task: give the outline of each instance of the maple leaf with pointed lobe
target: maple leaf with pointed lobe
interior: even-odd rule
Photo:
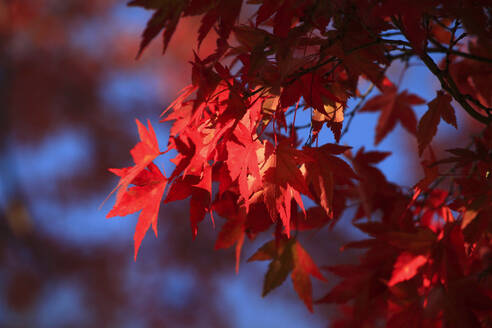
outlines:
[[[406,130],[415,135],[417,131],[417,122],[415,114],[412,109],[411,105],[419,105],[425,103],[423,99],[414,94],[410,94],[405,91],[398,93],[397,89],[394,85],[383,87],[383,93],[370,99],[361,110],[363,112],[370,112],[381,111],[376,128],[375,145],[379,144],[386,135],[393,130],[398,120]]]
[[[237,274],[239,270],[239,266],[241,250],[244,242],[246,224],[246,212],[244,208],[245,207],[237,206],[237,198],[235,194],[231,192],[223,193],[220,198],[216,199],[213,204],[213,210],[217,212],[221,216],[226,218],[227,222],[222,226],[215,243],[215,250],[232,247],[235,243],[236,269]]]
[[[310,277],[311,276],[315,277],[320,280],[326,282],[326,278],[322,274],[310,256],[297,241],[292,248],[292,253],[294,265],[294,268],[291,275],[294,287],[298,295],[303,301],[309,310],[313,313],[312,289],[312,285]]]
[[[325,209],[320,206],[310,207],[310,208],[306,209],[306,215],[305,219],[297,219],[297,217],[295,221],[295,225],[292,229],[299,231],[304,231],[316,229],[320,229],[331,221],[332,221],[333,217],[328,215]]]
[[[156,36],[164,29],[163,38],[163,51],[165,52],[180,19],[182,13],[185,9],[188,3],[188,0],[133,0],[128,3],[128,6],[139,6],[149,10],[154,10],[155,12],[147,23],[146,27],[142,35],[142,38],[137,58],[140,57],[143,51]]]
[[[130,151],[134,162],[135,166],[124,169],[124,173],[117,185],[113,190],[108,197],[117,190],[116,201],[117,203],[122,197],[128,186],[155,158],[161,154],[159,148],[156,136],[150,121],[148,121],[148,129],[137,119],[136,121],[140,138],[141,141]]]
[[[314,148],[308,147],[304,147],[303,151],[314,160],[305,163],[305,171],[306,181],[316,201],[325,211],[328,216],[333,217],[333,192],[335,180],[343,179],[344,181],[357,178],[351,167],[343,160],[335,156],[343,153],[352,147],[342,146],[334,144],[326,144],[322,146]]]
[[[357,315],[366,315],[372,313],[377,306],[382,303],[386,306],[387,286],[383,282],[391,272],[391,263],[387,263],[394,258],[395,249],[386,245],[378,245],[367,252],[361,257],[360,264],[355,265],[347,264],[326,267],[322,267],[343,279],[323,297],[315,303],[335,303],[342,304],[353,300],[356,307]]]
[[[382,194],[392,192],[388,182],[382,172],[376,167],[374,165],[382,161],[392,153],[386,152],[370,151],[366,152],[363,146],[361,149],[359,149],[354,157],[349,153],[347,153],[348,157],[351,161],[356,173],[360,180],[360,182],[356,189],[356,191],[359,195],[361,202],[356,218],[359,218],[365,215],[365,216],[369,217],[373,211],[378,198]]]
[[[198,33],[198,40],[199,46],[214,25],[218,25],[217,31],[221,40],[220,44],[224,45],[229,35],[232,30],[241,10],[242,0],[137,0],[133,0],[128,3],[128,6],[138,6],[150,10],[154,10],[154,13],[148,22],[144,31],[137,58],[141,55],[143,51],[158,34],[163,30],[163,52],[165,52],[178,24],[181,17],[192,16],[204,14]]]
[[[432,182],[439,176],[439,171],[437,165],[433,165],[436,161],[433,153],[431,153],[431,160],[424,160],[420,163],[424,171],[424,178],[418,181],[413,188],[414,192],[414,199],[423,191],[427,189]]]
[[[134,237],[135,243],[135,259],[144,236],[151,224],[157,237],[157,217],[161,200],[168,180],[162,174],[153,161],[160,153],[155,133],[149,120],[148,123],[148,129],[136,119],[136,121],[141,141],[130,151],[136,166],[120,169],[110,169],[110,171],[119,176],[120,180],[118,184],[111,194],[117,190],[116,201],[112,210],[108,213],[107,217],[124,216],[142,210],[139,217]],[[129,184],[134,184],[135,186],[128,189]]]
[[[167,203],[174,201],[185,199],[191,196],[190,201],[190,223],[193,239],[195,239],[198,231],[198,225],[204,218],[206,213],[210,211],[210,207],[212,188],[212,168],[208,165],[203,166],[201,176],[195,175],[187,175],[181,176],[173,180],[166,198],[164,202]]]
[[[203,17],[201,21],[201,25],[198,32],[198,44],[200,45],[213,26],[218,22],[218,27],[217,31],[220,38],[224,41],[228,38],[240,13],[242,5],[242,0],[218,0],[220,1],[208,2],[214,5],[213,7],[208,9],[206,14]]]
[[[341,99],[334,95],[331,90],[326,87],[326,82],[319,72],[317,73],[313,73],[305,74],[299,79],[297,83],[299,83],[302,91],[302,95],[304,99],[308,105],[316,110],[320,113],[324,114],[331,118],[336,119],[336,115],[334,118],[333,107],[331,106],[325,106],[327,102],[341,103]],[[343,116],[338,120],[343,121]]]
[[[272,240],[266,243],[257,250],[248,260],[248,262],[255,261],[260,261],[271,260],[266,274],[264,280],[262,295],[264,297],[271,291],[281,285],[285,280],[294,267],[294,264],[292,252],[292,246],[294,239],[286,240],[288,239],[280,239],[278,240]]]
[[[366,45],[370,44],[373,37],[365,33],[363,26],[357,22],[353,22],[348,28],[350,29],[346,33],[346,37],[334,43],[329,49],[329,53],[341,59],[345,70],[350,80],[355,81],[362,75],[372,82],[379,87],[384,77],[384,71],[380,64],[388,64],[387,60],[384,55],[384,47],[380,44]],[[354,52],[353,49],[359,49]]]
[[[323,268],[341,277],[343,280],[334,287],[333,289],[320,299],[315,302],[317,303],[337,303],[339,304],[344,303],[355,297],[367,288],[369,279],[369,274],[359,266],[355,265],[340,265]]]
[[[261,179],[257,153],[262,147],[260,140],[254,140],[251,132],[242,123],[238,123],[234,132],[234,139],[226,143],[226,146],[228,154],[227,166],[232,180],[238,180],[239,189],[241,197],[245,200],[247,208],[249,203],[248,201],[251,194],[250,181],[253,179],[252,183],[261,184]]]
[[[135,261],[137,256],[139,248],[147,230],[152,227],[157,238],[157,223],[159,208],[167,183],[166,178],[155,164],[152,163],[147,166],[147,170],[142,171],[132,182],[135,186],[128,189],[116,203],[113,208],[106,216],[108,218],[116,216],[125,216],[141,210],[138,220],[134,236],[135,248],[134,253]],[[123,178],[125,175],[125,170],[112,169],[111,171]]]
[[[291,200],[294,199],[302,209],[304,209],[302,200],[300,194],[310,195],[309,191],[302,173],[299,167],[304,162],[311,160],[305,153],[291,146],[289,139],[285,139],[279,142],[275,150],[270,143],[266,143],[265,152],[265,163],[261,169],[262,176],[264,201],[270,213],[272,220],[276,221],[279,216],[285,228],[288,237],[290,234]]]
[[[340,103],[336,103],[335,106],[327,105],[325,104],[324,106],[326,114],[321,113],[317,110],[313,110],[311,118],[311,122],[313,139],[316,139],[320,131],[324,124],[331,129],[334,135],[336,142],[339,142],[341,135],[341,131],[344,119],[344,108]]]
[[[296,239],[282,239],[278,240],[273,240],[266,243],[255,252],[247,261],[260,261],[271,260],[265,278],[263,288],[263,296],[266,296],[268,293],[282,284],[290,273],[294,287],[299,297],[305,304],[308,309],[313,313],[312,300],[312,286],[310,276],[316,277],[318,279],[326,282],[326,278],[322,274],[310,256],[304,249]]]
[[[442,118],[447,123],[453,126],[457,129],[457,124],[454,109],[451,105],[452,97],[440,90],[437,95],[428,105],[429,108],[419,121],[417,129],[417,135],[419,154],[420,156],[424,150],[431,142],[437,131],[437,126]]]

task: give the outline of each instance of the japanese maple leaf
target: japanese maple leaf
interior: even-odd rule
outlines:
[[[415,200],[422,191],[427,190],[429,186],[439,175],[439,169],[437,165],[432,165],[436,160],[435,155],[433,151],[430,152],[430,160],[427,159],[420,162],[425,175],[422,179],[418,181],[416,185],[413,188],[414,192],[413,201]]]
[[[212,188],[212,168],[208,165],[206,165],[203,170],[203,174],[201,178],[199,183],[191,187],[190,210],[190,222],[192,230],[193,238],[197,236],[198,223],[203,220],[207,211],[211,212],[209,207],[210,207]]]
[[[363,210],[364,214],[369,217],[375,208],[377,201],[382,194],[392,193],[392,190],[389,186],[389,184],[384,175],[375,165],[383,160],[391,154],[387,152],[368,151],[367,153],[363,146],[352,159],[352,154],[348,154],[356,173],[360,179],[360,183],[357,187],[357,192],[360,196],[361,199],[360,210]]]
[[[313,313],[312,290],[312,285],[310,276],[316,277],[318,279],[327,282],[326,278],[322,275],[317,266],[309,255],[300,244],[298,241],[293,245],[292,252],[294,267],[291,276],[293,282],[294,288],[309,310]]]
[[[305,9],[310,5],[310,1],[301,1],[289,0],[283,1],[271,0],[262,1],[262,4],[258,11],[256,19],[256,25],[265,24],[264,22],[273,15],[273,31],[275,35],[284,38],[288,36],[289,31],[291,31],[291,26],[296,17],[301,17],[303,14]]]
[[[337,102],[341,102],[341,100],[337,97],[326,87],[326,83],[320,73],[312,73],[304,75],[299,79],[303,97],[310,107],[314,108],[320,113],[327,115],[329,117],[333,118],[334,114],[332,109],[325,106],[326,101]]]
[[[235,244],[236,266],[236,273],[238,273],[241,250],[244,242],[246,214],[244,207],[237,206],[237,198],[231,191],[223,194],[221,198],[215,200],[213,204],[213,209],[221,216],[227,218],[227,222],[222,226],[215,243],[215,249],[229,248]]]
[[[133,0],[128,3],[129,6],[139,6],[149,10],[154,10],[154,13],[148,22],[143,34],[138,55],[139,56],[152,40],[163,30],[163,43],[165,51],[178,24],[181,17],[205,14],[201,21],[201,25],[198,32],[198,42],[200,44],[214,25],[218,25],[217,30],[219,37],[224,41],[227,39],[240,13],[242,2],[241,0],[222,0],[218,1],[210,0],[193,1],[187,0]]]
[[[441,90],[437,92],[437,96],[428,104],[429,109],[421,118],[418,125],[417,132],[419,155],[421,155],[424,150],[431,142],[437,131],[437,127],[441,119],[457,128],[457,124],[454,109],[451,105],[452,96],[446,94]]]
[[[236,21],[240,13],[242,4],[242,0],[220,0],[215,2],[209,1],[208,7],[212,3],[213,8],[207,10],[207,13],[203,17],[201,21],[201,25],[198,32],[198,43],[200,44],[215,24],[218,23],[218,27],[217,31],[220,38],[225,41],[228,37],[233,28]]]
[[[132,156],[135,166],[124,169],[124,174],[118,174],[121,178],[117,185],[110,194],[110,195],[117,190],[116,200],[117,204],[118,202],[126,191],[128,186],[155,158],[161,154],[159,148],[156,136],[150,121],[148,121],[148,129],[137,119],[136,121],[138,128],[139,135],[141,140],[130,152]],[[123,173],[123,171],[119,171],[117,172]]]
[[[384,76],[384,71],[379,64],[389,64],[384,56],[384,47],[378,43],[368,47],[365,46],[369,44],[372,37],[364,33],[361,33],[361,27],[355,24],[347,33],[346,37],[342,40],[335,42],[329,51],[334,55],[343,60],[343,65],[347,73],[352,80],[357,81],[359,76],[364,75],[377,86],[380,85]],[[352,50],[354,49],[359,49],[356,51]]]
[[[182,174],[189,175],[201,176],[206,162],[211,159],[211,155],[215,152],[218,140],[222,135],[224,131],[218,131],[214,129],[209,129],[205,127],[206,122],[199,126],[193,129],[188,129],[179,136],[170,139],[169,148],[175,148],[179,153],[170,161],[177,165],[170,178],[172,179]]]
[[[141,141],[130,151],[136,166],[120,169],[111,169],[109,170],[120,177],[120,181],[110,195],[117,190],[116,201],[112,210],[108,213],[107,217],[122,216],[142,210],[137,226],[134,238],[135,240],[135,259],[142,240],[151,223],[157,236],[157,214],[162,196],[167,182],[166,178],[162,175],[157,167],[152,162],[160,153],[155,133],[149,120],[148,123],[148,129],[138,120],[136,120]],[[129,184],[137,185],[128,190]]]
[[[201,176],[195,175],[186,175],[176,178],[171,185],[164,203],[168,203],[173,201],[185,199],[191,196],[190,201],[190,223],[192,231],[192,235],[193,239],[196,238],[198,225],[204,218],[206,213],[210,211],[211,194],[212,184],[212,168],[208,165],[204,165]]]
[[[325,110],[328,115],[321,113],[316,110],[313,110],[311,118],[311,123],[312,129],[313,139],[316,139],[324,124],[331,129],[334,135],[336,141],[339,142],[341,135],[341,131],[343,123],[344,117],[344,109],[342,104],[336,103],[335,106],[328,105],[324,105]]]
[[[381,110],[381,114],[378,121],[376,129],[375,144],[378,144],[387,134],[393,130],[397,122],[399,120],[403,127],[413,134],[415,134],[417,130],[417,121],[411,106],[426,103],[423,99],[414,94],[410,94],[405,91],[398,93],[397,88],[393,85],[383,88],[383,94],[374,97],[369,100],[360,111],[373,112]]]
[[[208,161],[213,159],[213,156],[216,151],[218,141],[224,133],[224,128],[220,131],[213,129],[207,129],[204,124],[193,130],[189,130],[176,137],[171,139],[170,147],[176,148],[178,152],[177,156],[171,160],[176,166],[170,178],[173,182],[170,186],[169,191],[165,200],[166,203],[184,199],[190,196],[190,222],[194,239],[197,233],[198,223],[202,221],[206,213],[210,211],[210,206],[212,190],[212,168]]]
[[[248,180],[252,178],[256,183],[260,183],[261,181],[257,152],[262,146],[261,142],[252,138],[252,133],[241,123],[239,123],[234,132],[235,140],[227,142],[226,146],[228,154],[227,166],[232,180],[238,180],[240,194],[245,201],[248,209],[248,201],[251,193],[248,184]]]
[[[295,240],[280,239],[278,240],[272,240],[266,243],[255,252],[248,260],[248,262],[255,261],[260,261],[271,260],[266,274],[264,280],[262,295],[264,297],[271,291],[281,285],[285,280],[294,267],[292,252],[292,246]]]
[[[315,160],[305,163],[306,181],[317,201],[325,211],[328,216],[333,217],[333,208],[332,203],[333,199],[334,177],[347,180],[357,178],[351,167],[344,161],[333,155],[338,155],[351,148],[334,144],[326,144],[322,146],[314,148],[308,147],[304,147],[304,151]]]
[[[278,145],[275,150],[267,150],[272,147],[268,142],[265,152],[265,163],[261,170],[262,174],[264,200],[273,221],[276,221],[279,215],[285,228],[288,237],[290,233],[291,199],[294,199],[302,209],[304,209],[300,193],[310,195],[304,178],[299,168],[300,164],[311,159],[301,151],[291,146],[289,139],[284,139]]]
[[[143,33],[139,51],[137,57],[138,58],[151,41],[163,30],[164,30],[163,38],[164,50],[165,51],[176,28],[183,11],[186,7],[188,1],[176,0],[166,0],[162,1],[148,0],[133,0],[128,3],[128,6],[139,6],[149,10],[154,10],[154,13],[148,22],[146,27]]]
[[[268,242],[258,249],[247,261],[260,261],[271,260],[265,277],[263,289],[263,296],[267,295],[269,292],[282,284],[290,273],[296,291],[310,311],[313,312],[312,301],[312,286],[310,276],[316,277],[318,280],[326,281],[326,279],[322,274],[310,256],[296,239],[282,239],[278,240],[273,240]]]
[[[124,192],[120,198],[118,198],[112,210],[107,214],[107,218],[118,216],[125,216],[141,210],[138,220],[134,236],[135,248],[134,253],[135,261],[137,256],[139,248],[147,230],[152,226],[155,234],[157,237],[157,223],[158,213],[162,197],[166,188],[167,180],[155,164],[150,163],[145,170],[141,171],[139,175],[130,182],[136,186],[130,188]],[[128,170],[122,169],[111,169],[111,171],[123,179],[128,176]]]

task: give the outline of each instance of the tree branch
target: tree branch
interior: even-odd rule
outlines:
[[[490,58],[474,55],[469,53],[463,52],[449,48],[446,47],[432,38],[429,38],[429,41],[434,44],[437,48],[428,48],[429,52],[434,52],[439,53],[437,52],[447,53],[474,60],[488,63],[492,63],[492,58]]]
[[[492,116],[485,116],[477,112],[468,102],[466,97],[459,90],[451,76],[450,77],[449,72],[442,71],[428,54],[427,52],[423,52],[419,53],[411,46],[412,48],[432,73],[439,79],[442,88],[448,92],[463,108],[468,114],[478,121],[484,124],[489,124],[492,120]],[[395,25],[400,29],[405,37],[407,37],[400,23],[393,16],[392,20]]]

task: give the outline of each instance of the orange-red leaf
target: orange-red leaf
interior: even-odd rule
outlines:
[[[393,286],[403,281],[408,280],[414,277],[417,273],[418,269],[424,265],[427,261],[427,257],[420,255],[416,255],[406,252],[402,252],[399,256],[395,264],[391,279],[388,283],[388,286]]]
[[[136,259],[140,245],[151,224],[156,236],[157,236],[157,223],[158,213],[163,194],[166,188],[167,180],[162,174],[156,165],[151,163],[148,168],[145,182],[140,177],[139,185],[132,187],[124,192],[121,197],[116,202],[112,210],[107,214],[107,218],[118,216],[124,216],[141,210],[138,220],[134,236],[135,246],[135,259]]]
[[[232,180],[238,180],[239,189],[241,197],[245,200],[247,208],[249,203],[248,201],[252,191],[248,183],[249,180],[253,180],[256,184],[261,183],[261,179],[259,166],[257,152],[262,146],[261,142],[252,138],[252,132],[247,129],[242,123],[238,123],[234,135],[237,139],[234,141],[227,142],[226,146],[228,154],[227,166]]]
[[[136,120],[141,141],[131,150],[131,154],[135,163],[135,166],[124,169],[124,174],[114,173],[121,176],[120,181],[110,194],[110,195],[117,191],[117,197],[116,195],[117,202],[122,197],[128,186],[160,153],[155,133],[149,120],[148,123],[148,129],[138,120]],[[115,170],[114,168],[109,170]],[[117,172],[122,172],[121,170]]]
[[[122,216],[141,210],[134,237],[135,243],[135,259],[140,245],[147,229],[152,225],[157,236],[157,216],[161,200],[168,180],[162,174],[157,166],[151,162],[160,154],[156,135],[149,120],[147,129],[139,120],[136,120],[139,134],[141,141],[130,151],[136,166],[122,169],[111,169],[109,170],[120,177],[120,181],[110,195],[117,190],[116,202],[112,210],[108,213],[107,217]],[[136,186],[128,189],[129,184],[133,184]]]

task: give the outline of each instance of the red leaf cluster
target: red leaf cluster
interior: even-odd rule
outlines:
[[[326,281],[310,256],[298,241],[298,233],[334,225],[351,203],[356,206],[351,224],[368,235],[367,239],[348,243],[343,249],[365,249],[359,264],[330,266],[326,269],[341,277],[341,282],[317,302],[342,304],[344,317],[333,323],[333,327],[368,327],[383,322],[389,327],[484,327],[492,321],[492,292],[490,281],[492,242],[492,130],[489,88],[485,77],[490,71],[490,20],[481,27],[475,25],[470,16],[486,10],[485,1],[452,2],[435,0],[426,2],[353,0],[349,1],[252,1],[256,6],[247,9],[253,14],[247,24],[238,23],[242,1],[164,1],[136,0],[129,3],[155,11],[144,32],[139,54],[162,29],[165,50],[181,16],[203,15],[198,34],[198,45],[213,27],[218,34],[216,51],[203,59],[196,52],[193,60],[192,83],[162,115],[165,122],[172,122],[167,150],[176,150],[175,170],[166,179],[152,162],[160,153],[152,126],[147,130],[138,122],[141,141],[132,151],[135,167],[112,171],[120,176],[115,206],[108,216],[123,215],[142,209],[135,235],[135,255],[145,232],[152,224],[156,233],[157,214],[162,197],[165,203],[189,198],[190,222],[193,238],[206,214],[217,213],[226,220],[218,234],[215,249],[236,246],[236,270],[244,241],[271,229],[275,238],[262,246],[249,260],[270,260],[263,287],[263,296],[281,284],[290,273],[296,291],[309,310],[313,310],[311,276]],[[423,161],[426,176],[414,186],[414,193],[388,181],[377,165],[391,153],[360,149],[353,155],[349,147],[331,143],[319,144],[319,132],[325,124],[332,130],[336,143],[347,131],[353,116],[361,112],[380,112],[376,129],[375,145],[387,137],[398,122],[417,139],[419,156],[429,147],[441,119],[458,128],[452,98],[472,117],[486,126],[468,147],[449,150],[454,156],[436,161],[431,148],[431,160]],[[393,61],[400,59],[407,63],[413,58],[419,60],[440,80],[441,88],[418,123],[413,107],[428,102],[388,81],[386,70]],[[310,110],[309,135],[302,148],[296,132],[304,128],[296,122],[297,112]],[[363,82],[377,86],[381,94],[372,97],[371,88],[364,94],[359,90]],[[443,62],[436,64],[430,52],[443,53]],[[347,107],[350,97],[360,101],[352,108]],[[440,173],[442,169],[451,167],[452,175]],[[474,71],[468,79],[463,74],[468,68]],[[458,35],[464,27],[468,34]]]

